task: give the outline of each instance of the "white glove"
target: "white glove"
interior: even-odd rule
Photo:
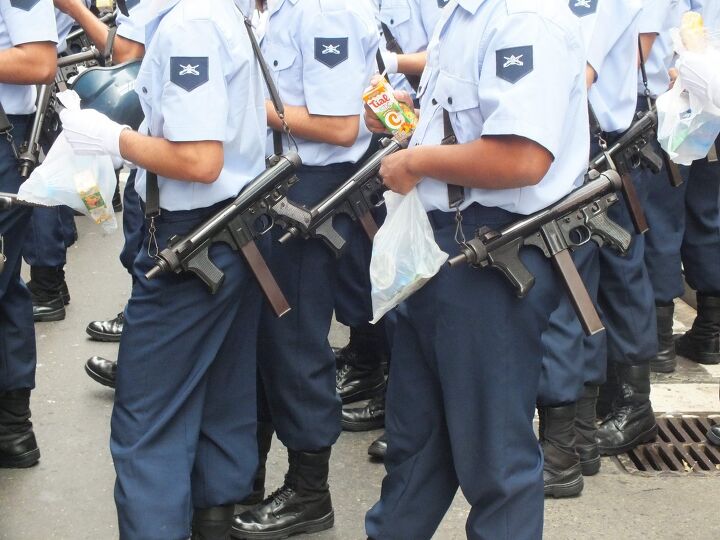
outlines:
[[[77,110],[64,109],[60,113],[60,118],[64,132],[68,141],[75,152],[79,154],[102,155],[109,155],[115,162],[122,159],[119,147],[120,133],[125,129],[130,129],[129,126],[118,124],[99,112],[91,109]]]
[[[383,61],[385,65],[385,72],[388,74],[393,74],[397,73],[398,69],[398,55],[383,48],[380,49],[380,50]]]
[[[709,61],[708,55],[689,52],[683,54],[677,65],[680,79],[683,88],[702,102],[720,108],[720,74],[716,63]]]

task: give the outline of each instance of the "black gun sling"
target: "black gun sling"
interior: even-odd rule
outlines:
[[[386,49],[391,52],[398,54],[404,54],[403,50],[387,25],[383,22],[381,25],[383,33],[385,37]],[[406,79],[412,88],[417,92],[419,87],[420,77],[416,75],[403,74]],[[378,65],[382,62],[381,73],[385,71],[385,67],[384,62],[380,61],[379,60]],[[378,57],[380,54],[378,50]]]
[[[465,187],[452,184],[447,185],[449,208],[457,210],[461,206],[465,199]],[[444,136],[441,143],[443,145],[453,145],[457,143],[457,139],[451,123],[448,111],[443,108],[443,122]]]

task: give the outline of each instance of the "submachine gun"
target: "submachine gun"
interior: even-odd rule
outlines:
[[[378,174],[383,159],[387,156],[407,147],[410,137],[383,138],[380,142],[381,148],[368,158],[354,174],[336,190],[317,205],[310,209],[293,203],[285,198],[272,207],[275,223],[285,229],[285,233],[278,241],[284,243],[295,237],[310,238],[320,238],[339,256],[347,242],[336,230],[333,223],[335,217],[343,213],[355,221],[359,221],[370,240],[374,238],[378,227],[370,211],[383,203],[382,194],[387,190]]]
[[[452,266],[466,263],[479,268],[491,267],[501,271],[514,287],[518,297],[525,297],[533,286],[535,279],[521,261],[519,252],[522,247],[533,246],[541,250],[546,257],[550,259],[559,275],[586,334],[592,335],[603,330],[603,326],[569,252],[592,240],[600,246],[607,245],[625,254],[631,243],[631,235],[607,216],[608,209],[619,200],[616,192],[623,190],[623,184],[619,174],[612,169],[601,174],[591,170],[587,182],[553,205],[524,218],[499,231],[483,227],[476,231],[475,237],[461,245],[461,253],[448,262]]]
[[[210,260],[209,251],[213,244],[223,242],[243,255],[278,318],[291,309],[254,241],[273,227],[273,221],[270,209],[284,199],[289,189],[298,180],[294,173],[301,164],[299,156],[292,151],[280,156],[273,156],[271,166],[251,181],[232,203],[200,225],[185,237],[172,236],[169,241],[168,246],[157,255],[155,266],[147,272],[146,279],[152,279],[163,272],[191,272],[197,275],[208,287],[213,295],[224,282],[224,273]]]

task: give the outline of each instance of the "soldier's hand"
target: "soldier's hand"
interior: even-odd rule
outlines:
[[[414,153],[421,147],[414,147],[406,150],[401,150],[386,157],[382,161],[379,174],[386,186],[393,191],[400,194],[406,194],[413,189],[419,181],[421,177],[412,172],[411,166]]]

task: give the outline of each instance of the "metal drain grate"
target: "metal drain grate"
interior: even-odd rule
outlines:
[[[654,442],[638,446],[629,452],[617,457],[622,467],[629,473],[643,476],[680,475],[720,476],[720,448],[707,443],[706,434],[713,425],[720,424],[720,415],[672,415],[657,417],[658,436]]]

